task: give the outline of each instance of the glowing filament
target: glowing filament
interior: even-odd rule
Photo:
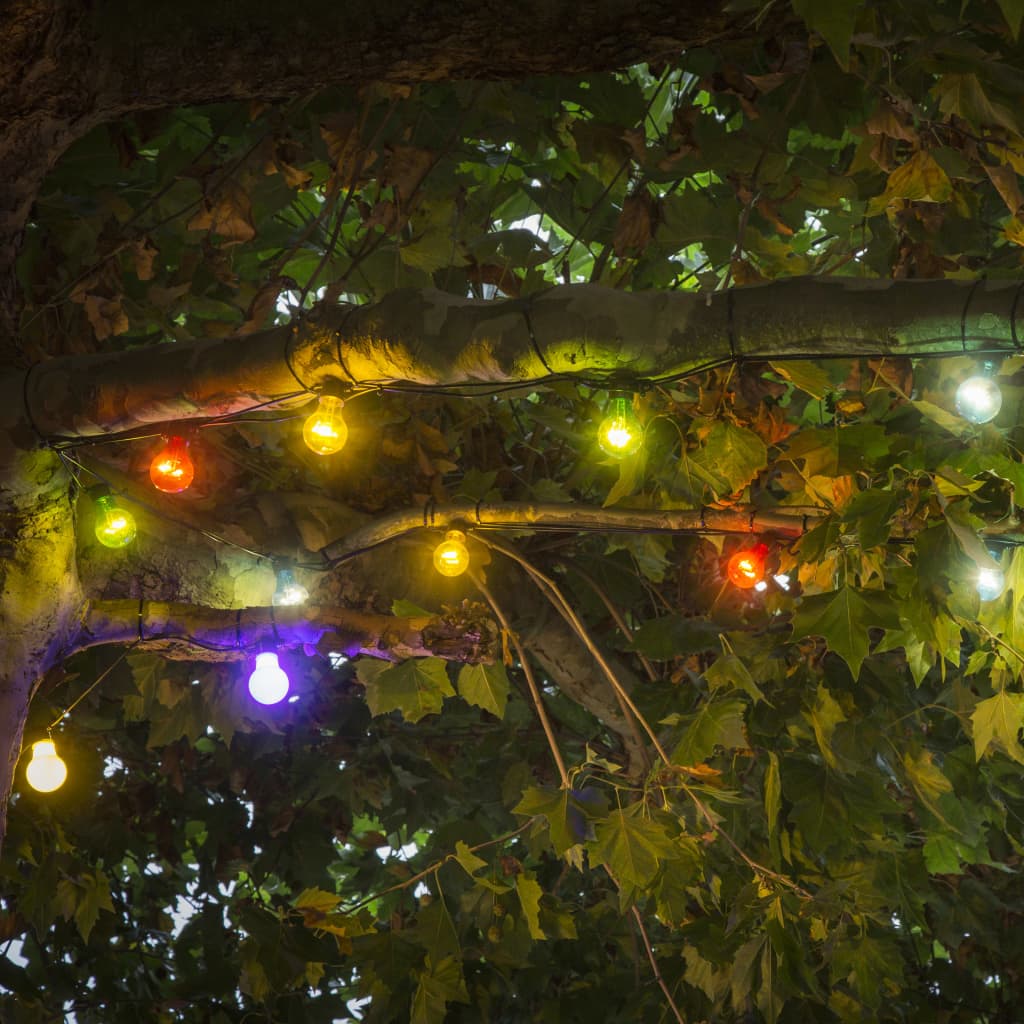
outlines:
[[[727,565],[727,577],[733,585],[741,589],[749,589],[754,588],[764,579],[765,571],[765,557],[769,549],[766,544],[758,544],[754,548],[736,552],[731,557]]]
[[[193,481],[195,472],[194,464],[188,453],[188,442],[180,436],[169,436],[165,446],[153,459],[150,468],[151,481],[156,488],[166,493],[178,493],[188,488]]]
[[[26,775],[29,785],[37,791],[45,793],[53,792],[63,784],[67,777],[67,768],[65,762],[57,755],[55,744],[50,740],[41,740],[32,744],[32,757],[26,769]]]
[[[604,453],[616,458],[622,458],[635,453],[641,446],[643,439],[643,428],[633,414],[626,398],[618,396],[612,400],[611,414],[603,420],[598,429],[598,443]]]
[[[465,543],[466,535],[460,530],[451,530],[446,533],[444,541],[435,550],[433,558],[434,565],[438,572],[447,577],[455,577],[465,572],[469,565],[469,553]]]
[[[136,526],[133,516],[118,505],[112,495],[107,494],[96,497],[96,511],[95,534],[100,543],[111,548],[120,548],[129,544],[136,537]]]
[[[344,448],[348,435],[348,428],[342,416],[343,400],[331,395],[323,395],[319,397],[317,410],[306,419],[303,430],[303,437],[308,447],[314,452],[320,455],[334,454]]]

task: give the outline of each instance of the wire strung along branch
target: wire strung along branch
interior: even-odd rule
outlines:
[[[246,360],[238,364],[238,339],[231,336],[128,351],[54,358],[30,372],[24,386],[26,417],[43,436],[93,437],[157,423],[230,415],[295,391],[296,382],[310,394],[337,380],[349,386],[404,390],[458,389],[461,394],[483,394],[562,379],[601,387],[613,379],[619,386],[675,380],[714,366],[744,361],[873,356],[920,357],[1014,352],[1016,281],[872,281],[848,278],[795,278],[707,295],[680,291],[626,292],[588,284],[562,285],[525,299],[479,301],[432,290],[399,289],[371,306],[323,306],[302,321],[245,336]],[[968,288],[972,288],[969,315],[963,316]]]
[[[163,648],[166,653],[209,661],[238,659],[267,639],[287,645],[328,643],[331,649],[350,656],[365,654],[390,660],[430,656],[465,662],[493,662],[499,640],[495,623],[487,621],[469,627],[448,622],[441,616],[403,617],[364,613],[336,607],[301,606],[272,608],[218,609],[177,603],[128,600],[95,601],[88,604],[77,639],[65,655],[103,643],[144,642],[147,646]]]

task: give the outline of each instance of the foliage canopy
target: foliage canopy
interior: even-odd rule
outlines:
[[[367,394],[350,403],[350,443],[327,469],[302,447],[298,420],[277,415],[202,433],[188,510],[258,551],[315,547],[316,523],[285,495],[342,508],[350,523],[427,500],[560,501],[639,508],[751,507],[809,512],[801,538],[771,545],[769,590],[740,594],[724,584],[724,559],[748,539],[647,534],[518,534],[508,542],[557,585],[628,688],[668,759],[612,729],[579,696],[609,686],[584,649],[568,668],[546,651],[536,673],[570,782],[562,787],[513,647],[504,665],[456,666],[434,658],[391,665],[291,653],[298,702],[258,715],[239,697],[238,669],[132,652],[61,727],[71,780],[54,796],[17,793],[3,862],[0,922],[0,1014],[10,1022],[237,1021],[659,1021],[672,1019],[666,991],[687,1021],[1012,1021],[1022,981],[1022,937],[1024,550],[1005,543],[987,553],[980,530],[1013,542],[1024,488],[1020,450],[1020,357],[999,366],[1005,406],[994,424],[974,428],[953,413],[953,391],[975,364],[953,353],[948,359],[742,362],[637,394],[646,447],[619,464],[600,455],[592,436],[609,394],[573,384],[498,394]],[[35,357],[233,336],[243,363],[247,333],[315,313],[319,303],[372,302],[399,288],[435,288],[491,300],[582,280],[625,289],[717,289],[803,274],[909,278],[1019,277],[1024,232],[1021,2],[792,3],[797,20],[780,38],[748,38],[611,75],[333,90],[274,104],[223,104],[148,114],[98,129],[68,150],[40,195],[21,259],[24,349]],[[429,574],[430,538],[367,557],[377,608],[403,614],[481,598],[466,576],[437,584]],[[558,612],[513,562],[471,539],[473,559],[530,653]],[[35,700],[28,735],[39,733],[117,654],[83,654]],[[84,458],[99,473],[142,475],[151,451],[139,443],[92,447]],[[981,603],[973,577],[993,557],[1007,575],[1002,596]],[[135,577],[107,570],[105,596],[138,596]],[[312,600],[330,603],[344,583],[322,577]],[[185,564],[159,587],[188,590]]]

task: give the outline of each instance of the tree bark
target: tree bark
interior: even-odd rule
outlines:
[[[404,617],[363,613],[349,609],[303,606],[232,609],[219,609],[167,602],[117,600],[90,602],[80,631],[65,656],[98,644],[144,642],[148,648],[192,660],[205,661],[239,660],[265,641],[283,646],[323,645],[351,657],[363,654],[388,660],[433,656],[455,661],[475,663],[494,661],[498,632],[492,621],[482,617],[475,623],[456,622],[440,616]]]
[[[1016,352],[1024,327],[1015,323],[1017,281],[883,280],[796,278],[711,295],[673,292],[626,293],[593,285],[560,285],[527,300],[480,301],[437,291],[397,291],[371,307],[327,307],[294,328],[275,328],[245,337],[246,360],[238,359],[238,340],[233,337],[163,345],[117,354],[94,354],[56,358],[33,369],[25,389],[32,418],[42,433],[52,436],[90,437],[167,422],[227,415],[285,396],[339,382],[355,389],[408,383],[429,386],[541,385],[554,374],[597,385],[639,388],[645,381],[680,377],[729,360],[776,361],[797,358]]]

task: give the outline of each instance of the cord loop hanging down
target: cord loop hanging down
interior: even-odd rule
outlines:
[[[966,296],[961,316],[960,330],[962,352],[967,355],[967,342],[966,325],[968,312],[974,293],[978,287],[983,282],[983,278],[978,278],[972,284]]]
[[[530,315],[529,309],[532,299],[528,298],[521,304],[521,309],[527,328],[532,347],[535,354],[548,374],[554,376],[555,372],[546,359],[544,354],[537,340]]]

